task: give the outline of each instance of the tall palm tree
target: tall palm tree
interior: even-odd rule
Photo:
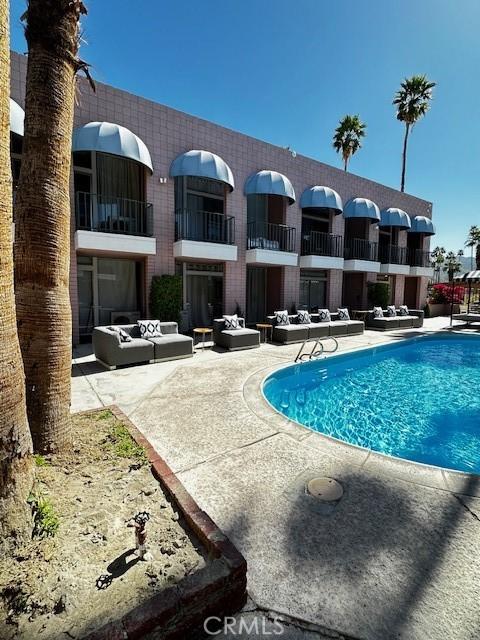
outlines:
[[[9,8],[8,0],[0,0],[0,556],[7,551],[14,540],[27,539],[31,534],[31,518],[27,499],[33,483],[33,459],[31,453],[32,443],[27,421],[24,374],[17,332],[15,307],[12,241],[12,180],[10,164],[10,138],[9,115],[10,75]]]
[[[70,209],[69,186],[74,105],[75,79],[77,71],[86,65],[78,59],[80,14],[87,12],[81,0],[28,0],[24,16],[28,55],[25,109],[25,129],[22,163],[16,199],[15,277],[19,336],[26,376],[27,411],[35,451],[46,452],[62,449],[70,443],[71,310],[69,296],[70,228]]]
[[[406,78],[401,84],[400,90],[396,92],[393,102],[397,109],[396,118],[405,124],[405,133],[403,147],[402,160],[401,191],[404,192],[405,182],[407,147],[409,134],[412,127],[416,124],[419,119],[425,115],[429,108],[432,97],[432,91],[437,83],[429,81],[425,75],[415,75],[410,78]]]
[[[435,281],[438,283],[440,280],[441,270],[445,261],[446,251],[444,247],[436,246],[431,253],[431,259],[433,268],[434,266]]]
[[[337,152],[342,154],[344,165],[344,170],[347,171],[349,159],[362,147],[361,140],[366,136],[366,124],[361,121],[358,115],[345,115],[340,121],[338,126],[335,131],[333,139],[333,147]]]
[[[473,253],[475,248],[475,257],[476,269],[480,271],[480,227],[474,225],[470,227],[467,239],[464,246],[471,248],[471,268],[473,271]]]

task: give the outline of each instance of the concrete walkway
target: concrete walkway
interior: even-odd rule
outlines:
[[[272,632],[272,618],[280,613],[288,617],[284,638],[325,638],[340,637],[371,640],[477,640],[480,636],[480,554],[480,497],[480,485],[475,477],[459,475],[456,486],[448,486],[443,477],[428,476],[423,483],[421,467],[384,458],[379,465],[357,449],[336,444],[273,413],[258,396],[258,382],[269,369],[293,361],[299,345],[281,347],[267,344],[256,350],[228,354],[209,351],[198,353],[191,360],[121,369],[111,372],[101,371],[88,355],[77,354],[74,367],[73,410],[80,410],[114,402],[124,410],[176,472],[197,501],[245,554],[249,568],[249,606],[243,615],[246,621],[259,614]],[[317,475],[335,477],[344,486],[344,496],[337,506],[327,511],[305,493],[305,482]],[[419,334],[414,330],[386,334],[368,331],[364,335],[339,339],[341,352]],[[446,318],[426,320],[425,331],[446,327]],[[220,637],[256,637],[228,633]]]

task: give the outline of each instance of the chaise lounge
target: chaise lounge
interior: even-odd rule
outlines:
[[[403,305],[397,309],[392,306],[386,310],[382,309],[383,316],[376,316],[374,310],[369,311],[366,317],[366,324],[369,329],[384,331],[394,329],[419,328],[423,327],[424,314],[423,310],[408,309]],[[395,315],[388,315],[393,313],[395,309]]]
[[[146,362],[152,363],[185,358],[193,356],[193,338],[178,333],[178,326],[176,322],[160,322],[161,336],[142,338],[138,324],[107,326],[95,327],[92,338],[95,357],[100,364],[111,370],[116,369],[117,366],[135,364]],[[123,332],[129,338],[122,337]]]
[[[285,325],[278,325],[276,316],[267,316],[268,322],[273,325],[273,340],[281,344],[287,344],[298,343],[310,338],[323,338],[359,334],[363,333],[365,326],[363,321],[347,319],[340,319],[340,313],[330,313],[330,319],[324,320],[319,313],[309,314],[311,321],[308,323],[300,322],[299,317],[303,312],[299,312],[298,314],[288,315],[289,324]]]
[[[227,316],[227,318],[235,318],[238,324],[238,328],[227,328],[230,324],[226,318],[214,319],[213,324],[213,337],[215,344],[230,351],[234,351],[260,347],[260,332],[256,330],[245,328],[245,319],[234,316]]]

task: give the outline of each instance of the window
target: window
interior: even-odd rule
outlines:
[[[175,207],[176,211],[185,209],[193,213],[200,212],[204,212],[225,214],[226,192],[226,188],[224,184],[216,180],[190,176],[182,176],[175,178]]]
[[[306,308],[309,310],[315,310],[319,308],[324,308],[326,305],[327,279],[327,271],[300,271],[300,292],[299,301],[300,307]]]

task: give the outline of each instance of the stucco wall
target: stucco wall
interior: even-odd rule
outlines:
[[[157,254],[147,258],[147,294],[151,275],[174,272],[173,244],[174,240],[174,181],[169,176],[170,164],[180,153],[197,148],[211,151],[221,156],[231,168],[235,181],[235,190],[228,196],[227,213],[236,217],[236,242],[238,246],[238,262],[225,264],[225,312],[233,311],[236,301],[245,309],[246,266],[245,261],[247,204],[243,192],[244,183],[250,174],[263,169],[273,169],[286,175],[292,183],[298,200],[287,209],[286,223],[297,228],[297,251],[300,251],[301,211],[298,204],[302,190],[313,185],[326,185],[336,190],[345,202],[351,197],[360,196],[372,199],[380,207],[395,206],[406,210],[411,216],[420,215],[432,217],[431,203],[298,154],[294,159],[289,151],[103,84],[98,83],[95,94],[84,80],[80,79],[78,86],[78,104],[75,110],[75,126],[92,121],[110,121],[127,127],[145,142],[152,157],[154,173],[147,181],[147,200],[153,204],[154,216],[154,234],[157,240]],[[26,57],[13,52],[11,91],[13,99],[24,106],[24,81],[26,70]],[[292,302],[298,302],[299,268],[285,268],[282,286],[282,306],[289,307]],[[341,272],[331,271],[328,291],[328,302],[334,309],[341,301]],[[76,282],[76,262],[72,255],[71,291],[74,322],[77,317]],[[342,216],[334,216],[332,233],[343,234],[344,220]],[[370,239],[378,241],[378,231],[372,224]],[[401,232],[400,244],[406,244],[406,233]],[[168,178],[165,184],[160,178]],[[429,243],[427,238],[425,250]]]

